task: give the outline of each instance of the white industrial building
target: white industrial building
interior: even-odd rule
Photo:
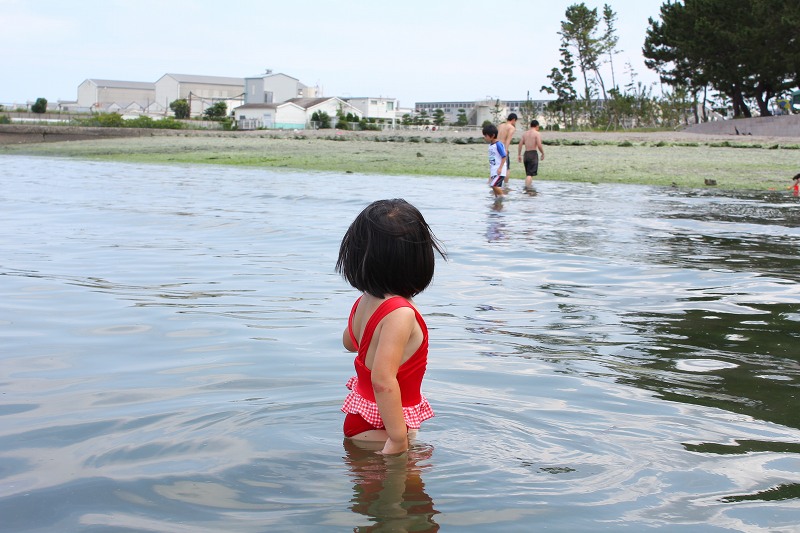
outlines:
[[[95,111],[107,111],[111,105],[126,107],[132,104],[136,104],[143,108],[149,107],[156,99],[156,84],[147,82],[94,79],[87,79],[79,85],[77,102],[75,107]]]
[[[244,101],[244,78],[191,75],[167,73],[155,82],[155,95],[156,101],[167,109],[174,100],[185,99],[190,103],[190,116],[197,116],[202,115],[204,111],[219,101],[225,101],[228,110],[241,105]]]
[[[326,112],[335,124],[338,111],[361,118],[373,119],[378,122],[393,125],[398,122],[399,103],[396,98],[378,97],[353,97],[349,98],[323,97],[320,86],[309,87],[293,77],[267,70],[265,74],[243,78],[166,73],[154,83],[93,79],[87,79],[78,87],[78,101],[60,103],[59,108],[95,112],[114,112],[129,116],[144,114],[152,116],[165,116],[173,114],[169,104],[183,98],[190,104],[190,117],[200,117],[208,108],[220,101],[224,102],[241,129],[277,128],[282,129],[302,129],[313,126],[311,118],[315,112]]]
[[[472,101],[419,102],[415,104],[415,113],[419,114],[424,110],[428,117],[433,117],[437,109],[444,111],[445,124],[457,123],[460,110],[464,110],[468,125],[480,126],[487,120],[494,123],[504,121],[512,111],[520,117],[524,115],[524,109],[528,104],[528,100],[505,101],[488,98],[484,100]],[[534,100],[529,102],[533,108],[534,114],[539,113],[549,101],[541,100]]]
[[[244,104],[273,104],[282,103],[295,98],[314,98],[321,97],[321,91],[316,87],[308,87],[295,78],[281,73],[274,74],[268,70],[265,74],[257,76],[245,78],[245,87]]]

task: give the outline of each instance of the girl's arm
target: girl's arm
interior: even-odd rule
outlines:
[[[356,352],[357,349],[353,343],[349,333],[349,329],[345,327],[343,334],[342,342],[345,349],[351,352]]]
[[[402,453],[408,449],[407,427],[403,415],[400,388],[397,379],[397,373],[407,346],[416,323],[414,309],[404,307],[392,311],[382,320],[378,343],[372,366],[372,384],[377,405],[388,436],[382,453],[389,454]]]

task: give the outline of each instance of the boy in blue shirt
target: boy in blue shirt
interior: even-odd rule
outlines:
[[[493,190],[495,197],[505,196],[502,187],[507,170],[507,163],[508,155],[505,146],[497,139],[498,133],[497,127],[488,123],[483,127],[482,132],[485,140],[489,145],[488,155],[489,155],[490,172],[489,185]]]

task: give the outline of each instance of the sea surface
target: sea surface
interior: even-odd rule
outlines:
[[[783,191],[750,193],[542,181],[527,195],[516,178],[506,201],[495,204],[484,180],[282,171],[208,166],[128,164],[0,155],[0,532],[551,531],[798,532],[800,524],[800,203]],[[341,236],[357,213],[374,199],[403,197],[419,208],[447,249],[448,261],[439,261],[433,284],[415,299],[430,327],[431,352],[423,389],[437,415],[423,426],[408,456],[385,457],[342,441],[340,407],[354,359],[340,343],[355,292],[333,271]]]

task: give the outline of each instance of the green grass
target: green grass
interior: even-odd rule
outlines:
[[[205,164],[393,175],[421,175],[487,178],[487,147],[480,138],[431,138],[423,136],[326,137],[314,139],[301,134],[280,138],[266,134],[249,136],[194,136],[187,134],[0,146],[0,153],[79,158],[119,162]],[[790,184],[790,178],[800,171],[795,144],[738,144],[730,142],[687,142],[604,140],[599,133],[597,140],[551,139],[545,146],[545,160],[541,162],[538,180],[583,181],[597,183],[622,183],[704,188],[704,179],[716,179],[718,189],[783,189]],[[512,158],[511,182],[524,179],[523,168],[517,161],[517,146],[513,145],[510,151]]]

